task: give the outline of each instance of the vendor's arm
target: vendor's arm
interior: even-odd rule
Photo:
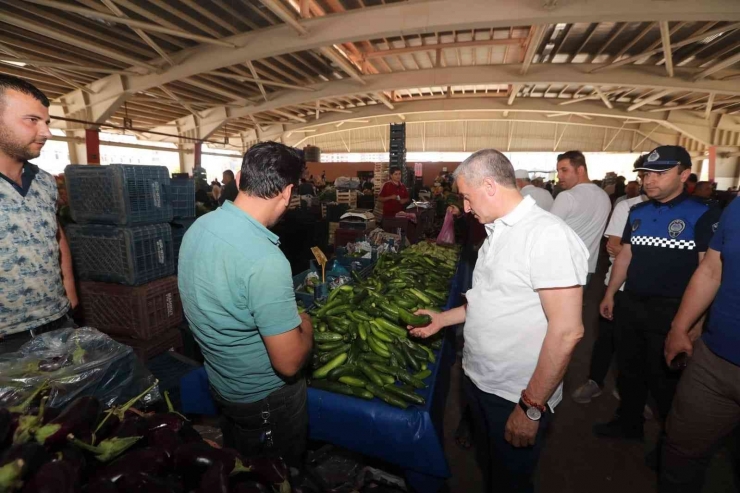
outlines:
[[[460,324],[464,322],[466,317],[466,305],[464,305],[445,312],[439,313],[424,309],[416,311],[416,315],[429,315],[432,320],[430,324],[424,327],[414,328],[410,328],[410,332],[412,336],[424,338],[430,337],[438,332],[443,328],[448,326]]]
[[[286,377],[295,376],[305,364],[311,352],[313,329],[309,316],[299,316],[294,296],[290,265],[282,254],[274,254],[264,259],[249,273],[247,286],[250,308],[254,315],[254,320],[262,337],[272,365],[276,372]]]
[[[76,308],[79,302],[76,290],[71,251],[63,229],[61,224],[57,223],[57,238],[59,246],[60,256],[60,266],[63,283],[67,297],[70,303],[72,310]]]

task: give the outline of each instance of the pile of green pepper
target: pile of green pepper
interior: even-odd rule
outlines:
[[[314,350],[310,385],[320,389],[369,400],[376,397],[391,405],[404,409],[411,405],[425,405],[425,399],[415,391],[428,386],[424,381],[433,374],[430,366],[437,362],[434,351],[442,346],[442,332],[423,340],[412,340],[406,327],[424,327],[432,321],[428,315],[415,315],[418,309],[437,311],[446,303],[450,282],[454,274],[457,250],[426,244],[405,250],[400,254],[387,254],[380,257],[369,279],[362,279],[353,272],[354,284],[342,286],[331,293],[325,303],[316,305],[309,311],[314,325]],[[430,249],[434,249],[435,255],[429,255]],[[437,253],[437,248],[445,251]]]

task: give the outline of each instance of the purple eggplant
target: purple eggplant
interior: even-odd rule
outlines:
[[[146,448],[133,451],[116,460],[102,470],[98,472],[94,479],[96,481],[104,481],[117,482],[121,477],[141,472],[156,476],[163,474],[168,470],[171,461],[167,453],[162,449],[148,447]]]
[[[241,482],[234,484],[231,488],[231,493],[271,493],[271,490],[262,484],[255,481],[248,480],[248,481]]]
[[[0,449],[4,449],[9,443],[12,436],[13,428],[13,423],[14,419],[10,411],[6,408],[0,408]]]
[[[72,466],[81,478],[86,478],[88,471],[88,462],[83,452],[74,446],[68,445],[54,454],[55,456],[54,460],[60,460],[66,462]]]
[[[287,466],[281,458],[257,457],[244,460],[244,465],[249,467],[252,474],[264,483],[280,486],[288,481],[289,472]]]
[[[109,481],[96,481],[87,484],[83,489],[83,493],[125,493],[118,488],[117,484],[113,483]]]
[[[39,428],[35,433],[36,440],[41,443],[47,446],[53,446],[60,445],[65,443],[69,434],[72,434],[80,439],[92,434],[93,429],[98,420],[101,409],[101,405],[97,398],[90,396],[83,396],[76,399],[69,404],[67,406],[57,418]]]
[[[229,493],[229,476],[223,463],[221,462],[216,462],[202,475],[199,488],[197,493]]]
[[[5,452],[0,460],[0,466],[4,466],[22,459],[23,465],[20,476],[24,480],[34,475],[43,465],[51,460],[51,456],[42,445],[33,442],[13,446],[7,450]]]
[[[174,431],[168,428],[161,428],[152,432],[147,435],[147,442],[150,447],[154,447],[164,449],[170,457],[173,457],[178,447],[182,445],[182,442],[177,432]]]
[[[196,431],[190,422],[185,422],[178,432],[178,436],[180,440],[184,443],[202,442],[203,438],[197,430]]]
[[[186,485],[190,485],[194,486],[198,485],[203,474],[216,463],[222,463],[226,474],[231,475],[243,472],[251,472],[250,468],[245,467],[243,462],[239,455],[236,451],[229,449],[218,449],[211,446],[204,442],[195,442],[182,445],[175,451],[174,462],[175,471],[182,475]]]
[[[138,472],[133,474],[123,476],[116,484],[120,491],[128,493],[170,493],[174,490],[166,480],[144,473]]]
[[[74,466],[66,461],[54,461],[45,463],[30,480],[26,482],[21,493],[74,493],[78,491],[79,483],[79,476]]]
[[[183,427],[186,421],[182,416],[172,413],[158,413],[147,417],[147,423],[148,431],[152,432],[162,428],[167,428],[177,432]]]

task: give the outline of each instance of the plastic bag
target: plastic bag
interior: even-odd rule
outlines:
[[[447,211],[445,217],[443,225],[439,234],[436,240],[436,244],[441,245],[449,245],[455,243],[454,222],[454,217],[451,211]]]
[[[154,383],[155,379],[133,352],[132,348],[117,342],[94,328],[85,327],[77,329],[61,329],[41,334],[22,346],[18,351],[0,356],[0,406],[12,406],[22,401],[47,380],[50,386],[48,407],[60,407],[79,396],[87,395],[96,396],[105,407],[124,402],[139,394]],[[159,391],[157,386],[139,401],[146,406],[161,398]]]

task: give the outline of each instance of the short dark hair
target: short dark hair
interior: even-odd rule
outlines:
[[[696,173],[691,173],[688,178],[687,181],[688,182],[698,183],[698,177]],[[690,165],[689,167],[684,167],[680,170],[682,171],[685,169],[690,169]]]
[[[50,106],[50,102],[46,95],[32,84],[20,78],[6,74],[0,74],[0,110],[2,110],[4,103],[3,97],[6,90],[14,90],[33,97],[43,104],[42,105],[48,108]]]
[[[229,176],[232,180],[236,178],[235,177],[234,174],[232,170],[225,170],[222,175]]]
[[[256,144],[245,153],[242,163],[239,190],[250,195],[265,199],[275,198],[289,185],[297,186],[306,166],[304,159],[296,149],[276,142],[269,141]]]
[[[394,174],[396,172],[400,172],[401,170],[399,167],[395,166],[389,168],[389,176]]]
[[[586,160],[584,154],[580,151],[576,150],[572,150],[561,154],[557,156],[557,161],[568,160],[573,168],[584,167],[587,171],[587,167]]]

